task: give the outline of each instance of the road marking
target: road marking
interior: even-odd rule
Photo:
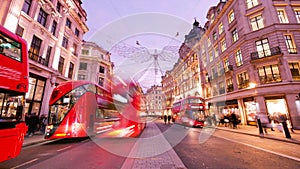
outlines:
[[[65,147],[61,149],[57,150],[58,152],[62,151],[71,147],[72,146],[69,146]]]
[[[38,158],[32,160],[19,165],[12,168],[10,169],[15,169],[23,166],[34,162],[38,160]]]
[[[287,155],[273,151],[266,149],[260,147],[254,146],[250,144],[245,143],[233,140],[220,136],[213,135],[216,137],[222,138],[222,139],[233,142],[248,146],[253,148],[257,149],[270,153],[280,156],[294,160],[300,162],[300,158],[295,157]]]

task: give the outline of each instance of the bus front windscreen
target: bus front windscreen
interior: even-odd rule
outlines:
[[[54,103],[55,104],[50,105],[49,115],[48,116],[48,124],[57,124],[61,123],[64,118],[69,111],[74,105],[77,101],[86,91],[82,86],[81,86],[74,89],[70,92],[63,96]]]

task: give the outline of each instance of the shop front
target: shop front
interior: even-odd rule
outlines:
[[[283,96],[280,96],[276,97],[265,97],[266,107],[267,105],[267,111],[268,113],[272,124],[276,125],[276,124],[280,123],[280,116],[284,116],[287,120],[288,127],[291,128],[292,128],[291,119],[290,121],[290,116],[287,105],[285,98]]]
[[[256,125],[256,118],[258,107],[257,109],[258,104],[255,102],[253,97],[249,97],[251,98],[244,98],[243,101],[245,110],[247,125]]]
[[[41,107],[44,93],[46,81],[47,79],[40,76],[35,75],[30,73],[29,82],[29,87],[28,92],[27,92],[25,97],[26,99],[25,108],[25,112],[29,114],[36,113],[34,114],[39,115],[41,111]]]

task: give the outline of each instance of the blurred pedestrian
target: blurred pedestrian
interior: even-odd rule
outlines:
[[[33,136],[37,128],[38,120],[38,115],[37,117],[36,113],[34,113],[30,115],[28,121],[28,132],[29,136]]]
[[[164,122],[166,125],[167,121],[167,115],[165,113],[164,118]]]
[[[171,118],[172,118],[170,114],[169,114],[167,118],[168,118],[168,124],[170,124]]]

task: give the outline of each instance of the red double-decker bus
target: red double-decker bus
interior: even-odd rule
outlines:
[[[0,25],[0,93],[0,162],[16,157],[20,153],[24,138],[27,128],[23,119],[23,110],[25,99],[25,95],[28,90],[28,86],[29,84],[28,79],[29,73],[28,69],[28,65],[27,44],[25,40],[13,33],[6,29]]]
[[[117,106],[111,92],[94,83],[87,81],[68,81],[57,86],[52,93],[49,104],[50,108],[48,116],[48,123],[45,136],[46,139],[65,138],[70,138],[85,137],[99,135],[113,137],[132,137],[140,134],[141,130],[136,130],[138,124],[133,123],[127,119]],[[119,105],[123,103],[122,102],[117,101]],[[122,98],[120,97],[115,100]]]
[[[177,101],[173,103],[172,110],[173,115],[176,116],[175,122],[186,126],[197,127],[201,127],[205,126],[206,122],[205,121],[205,102],[203,98],[196,96],[188,96],[188,97]]]

